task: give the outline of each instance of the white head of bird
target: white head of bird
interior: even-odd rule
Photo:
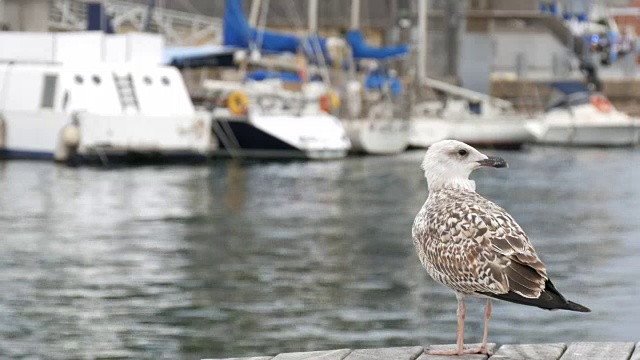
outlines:
[[[421,166],[425,173],[429,190],[433,191],[441,189],[455,189],[471,191],[475,191],[475,182],[469,179],[469,175],[476,169],[482,167],[493,167],[498,168],[509,167],[504,159],[497,157],[490,157],[480,152],[474,148],[462,142],[454,140],[443,140],[432,145],[428,148]]]

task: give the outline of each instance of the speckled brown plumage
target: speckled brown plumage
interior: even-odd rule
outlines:
[[[474,192],[455,189],[441,189],[430,192],[428,199],[416,217],[413,226],[413,240],[422,264],[434,279],[458,292],[469,295],[479,293],[506,294],[511,290],[524,297],[537,299],[544,288],[547,277],[545,266],[540,260],[524,232],[511,216],[500,207]]]

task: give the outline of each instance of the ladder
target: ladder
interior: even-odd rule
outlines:
[[[139,105],[132,79],[130,74],[123,75],[113,74],[114,80],[123,112],[137,112],[139,109]]]

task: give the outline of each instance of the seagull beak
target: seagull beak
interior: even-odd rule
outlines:
[[[487,158],[476,162],[480,164],[480,166],[484,166],[498,168],[503,168],[507,167],[508,169],[508,164],[503,158],[497,157],[487,157]]]

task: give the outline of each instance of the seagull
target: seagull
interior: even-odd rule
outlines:
[[[475,181],[468,179],[471,172],[481,167],[503,168],[509,166],[503,158],[488,157],[465,143],[453,140],[444,140],[431,145],[425,154],[422,166],[428,184],[429,196],[413,222],[412,238],[422,265],[433,279],[455,291],[458,304],[457,313],[457,347],[452,350],[427,350],[428,354],[440,355],[487,354],[488,325],[491,315],[493,298],[549,310],[560,309],[581,312],[591,312],[587,307],[565,299],[550,280],[545,266],[538,256],[524,231],[504,209],[475,192]],[[465,296],[479,296],[487,299],[485,308],[483,340],[480,348],[464,349]]]

